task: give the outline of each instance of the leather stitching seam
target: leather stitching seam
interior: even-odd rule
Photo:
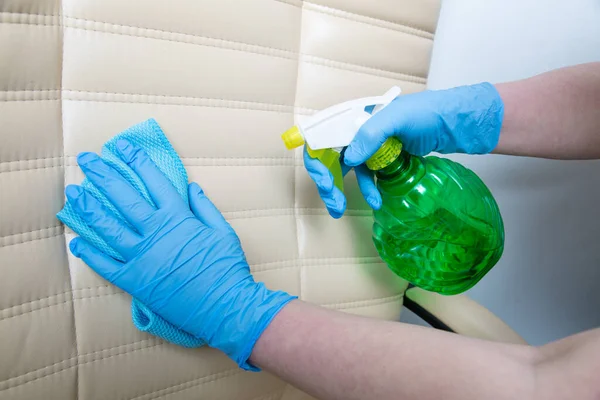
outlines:
[[[36,99],[14,99],[6,100],[0,99],[0,102],[9,102],[13,103],[20,102],[32,102],[30,103],[37,102],[41,102],[56,101],[60,101],[61,99],[57,97],[57,98]]]
[[[0,90],[0,102],[8,102],[31,101],[51,101],[60,100],[61,89],[22,89],[18,90]],[[37,96],[39,98],[34,98]],[[30,96],[29,98],[26,96]],[[47,96],[43,98],[43,96]]]
[[[82,292],[88,290],[92,291],[99,289],[110,288],[114,286],[106,284],[108,285],[105,285],[68,290],[62,292],[39,298],[31,300],[26,302],[2,309],[0,309],[0,320],[16,314],[12,314],[17,310],[15,309],[30,307],[32,308],[25,312],[31,312],[45,307],[37,307],[37,303],[48,302],[54,301],[56,297],[57,298],[69,296],[73,293]]]
[[[379,297],[354,301],[343,302],[325,303],[320,305],[324,307],[345,309],[354,308],[369,307],[389,303],[394,302],[403,298],[404,294],[403,292],[392,296],[384,297],[383,298]]]
[[[6,390],[12,387],[18,386],[52,375],[56,374],[68,369],[136,351],[159,346],[163,342],[155,343],[153,339],[145,339],[140,341],[125,345],[116,346],[111,348],[88,353],[67,359],[25,374],[10,378],[0,383],[0,390]],[[209,383],[222,378],[242,372],[236,368],[215,374],[199,378],[173,386],[136,397],[136,399],[183,385],[187,387],[171,392],[165,393],[162,395],[173,393],[203,384]],[[378,305],[396,301],[403,297],[403,293],[385,298],[377,298],[348,302],[342,302],[327,304],[321,306],[347,309]],[[95,357],[96,354],[108,352],[123,347],[125,351],[120,352],[104,357]],[[68,364],[75,361],[77,363],[65,366],[55,371],[40,374],[41,371],[52,368],[61,364]],[[10,383],[31,374],[36,375],[19,383],[12,384]],[[143,342],[154,343],[139,348],[127,349]],[[189,383],[198,381],[200,380],[204,381],[196,385],[187,386]],[[91,359],[83,362],[78,361],[89,356],[95,356]],[[207,381],[204,380],[210,376],[215,377]]]
[[[296,207],[294,208],[279,208],[257,209],[223,211],[223,215],[228,219],[242,219],[257,218],[278,216],[293,215],[297,213],[301,215],[310,215],[314,216],[329,215],[326,209],[314,207]],[[373,213],[369,210],[351,209],[347,209],[345,213],[346,217],[371,217]]]
[[[287,59],[296,59],[296,53],[290,50],[286,50],[268,46],[252,44],[225,39],[180,32],[169,31],[153,28],[148,28],[131,25],[116,24],[108,22],[99,21],[75,17],[65,16],[65,27],[70,28],[116,34],[135,37],[142,37],[182,43],[187,43],[234,50],[240,50],[254,54],[265,55]],[[190,40],[199,40],[197,39],[217,42],[228,46],[228,47],[205,43],[195,43]],[[77,22],[81,22],[102,25],[106,28],[94,27],[77,26]],[[144,35],[124,32],[122,28],[131,29],[135,29],[148,34]],[[185,37],[191,39],[185,41],[167,37],[166,35],[175,35]],[[116,30],[112,32],[107,29],[109,27]]]
[[[279,269],[296,267],[300,264],[304,264],[308,268],[325,268],[334,267],[345,264],[367,265],[378,264],[383,264],[383,261],[377,257],[331,257],[329,258],[310,258],[296,259],[280,260],[256,263],[250,263],[254,272],[266,272]],[[107,284],[98,286],[81,288],[65,291],[36,299],[6,308],[0,310],[0,320],[5,319],[9,317],[23,314],[13,314],[17,309],[21,309],[27,307],[31,307],[31,309],[23,313],[31,312],[54,305],[48,304],[47,306],[37,307],[39,303],[55,301],[55,298],[65,297],[75,293],[86,291],[96,291],[100,289],[114,289],[115,293],[110,293],[105,295],[125,293],[112,285]],[[76,300],[83,300],[89,298],[88,296],[77,296]],[[272,269],[268,267],[278,265]]]
[[[160,397],[175,393],[195,387],[207,384],[215,381],[242,373],[241,369],[237,368],[230,369],[191,380],[161,389],[135,397],[129,400],[137,400],[143,398],[156,398],[155,393]]]
[[[270,167],[274,166],[283,167],[303,167],[303,163],[291,157],[237,157],[181,157],[186,167],[232,166],[247,167]],[[65,163],[56,163],[48,165],[35,165],[38,161],[50,161],[52,158],[44,158],[0,163],[0,174],[35,170],[39,170],[69,167],[79,167],[75,160],[77,156],[66,156],[67,159]],[[64,157],[56,157],[57,161]]]
[[[0,12],[0,14],[9,14],[25,16],[31,16],[48,17],[52,17],[57,18],[61,16],[60,14],[48,14],[32,13],[12,12]]]
[[[62,230],[62,225],[53,225],[53,226],[42,228],[37,229],[29,231],[16,233],[0,237],[0,248],[3,247],[2,244],[8,242],[10,238],[12,238],[16,236],[25,236],[30,235],[36,233],[41,233],[46,231],[57,230]],[[21,243],[22,242],[17,242],[15,243],[10,243],[13,244]]]
[[[298,7],[301,7],[302,5],[303,0],[273,0],[273,1]]]
[[[35,162],[39,161],[54,160],[59,160],[63,158],[63,156],[52,156],[48,157],[44,157],[29,159],[22,159],[11,161],[0,162],[0,167],[1,169],[4,165],[13,163],[30,162],[35,161]]]
[[[29,165],[31,166],[18,167],[12,167],[11,169],[1,170],[0,169],[0,174],[3,173],[20,172],[24,171],[39,170],[61,168],[65,165],[59,164],[55,165],[43,166]]]
[[[61,306],[65,304],[72,304],[76,300],[86,300],[103,297],[106,297],[114,295],[122,294],[124,292],[118,291],[106,293],[93,295],[94,296],[69,297],[65,300],[55,303],[46,305],[29,310],[25,311],[5,317],[0,318],[0,321],[6,320],[14,318],[34,312],[46,309],[48,308]],[[70,294],[67,292],[62,295],[67,296]]]
[[[351,72],[364,74],[408,82],[425,85],[426,83],[426,78],[416,75],[381,69],[361,64],[349,63],[301,53],[301,61],[311,64],[318,65],[328,68],[340,70],[346,70]]]
[[[123,355],[137,351],[156,347],[165,343],[163,342],[158,342],[154,339],[145,339],[132,343],[113,347],[69,358],[42,368],[0,382],[0,391],[4,391],[14,387],[20,386],[64,371],[79,366]],[[111,355],[98,357],[95,355],[112,351],[120,348],[124,348],[123,350]],[[78,359],[83,359],[92,356],[92,359],[80,363]],[[149,342],[143,346],[137,346],[144,342]],[[59,369],[54,371],[52,370],[57,365]],[[59,366],[64,363],[67,366]],[[21,382],[13,383],[13,382],[21,380]],[[50,371],[43,371],[50,368]],[[26,376],[31,375],[30,378]]]
[[[13,90],[0,90],[0,94],[5,93],[11,93],[30,92],[59,92],[63,89],[59,88],[54,88],[56,89],[33,89]]]
[[[61,27],[60,19],[61,15],[50,15],[30,13],[1,12],[0,12],[0,23],[19,25],[41,26],[54,27]],[[57,21],[53,22],[40,21],[40,19],[49,19],[47,20],[57,19]],[[38,18],[37,22],[32,20],[37,17]],[[25,20],[25,18],[29,18],[31,20]]]
[[[36,241],[49,239],[63,235],[64,231],[63,229],[58,229],[57,231],[53,233],[43,237],[26,239],[12,243],[6,244],[0,244],[0,249],[32,242]]]
[[[88,91],[67,89],[63,89],[63,99],[70,101],[97,101],[118,102],[141,103],[175,105],[195,105],[207,107],[212,107],[255,110],[263,111],[290,112],[294,111],[294,107],[290,105],[285,105],[266,103],[238,100],[230,100],[226,99],[184,96],[153,94],[123,93],[116,92]],[[72,94],[79,94],[97,96],[110,96],[130,98],[144,98],[157,100],[159,99],[172,100],[172,102],[144,101],[111,100],[107,100],[100,98],[95,99],[91,98],[86,99],[68,98]],[[313,112],[317,110],[305,108],[299,111]],[[175,102],[179,99],[180,103]]]
[[[378,26],[382,23],[395,25],[421,32],[425,34],[429,34],[434,35],[434,32],[432,32],[404,23],[397,22],[380,18],[377,18],[340,9],[325,6],[308,1],[304,0],[273,0],[279,2],[284,3],[298,7],[303,7],[303,3],[309,6],[308,9],[315,8],[325,8],[331,10],[330,14],[339,13],[343,13],[355,16],[355,17],[368,19],[374,21],[373,25]],[[375,23],[379,20],[379,24]]]
[[[307,268],[331,268],[346,264],[352,264],[355,266],[369,265],[384,264],[382,260],[376,257],[355,257],[357,258],[321,259],[304,259],[286,260],[261,263],[250,263],[251,268],[253,273],[257,273],[275,271],[282,269],[293,268],[303,266]]]
[[[305,54],[299,51],[297,52],[261,45],[252,44],[207,36],[160,30],[153,28],[146,28],[137,26],[116,24],[106,22],[70,17],[65,18],[74,22],[80,21],[113,27],[116,31],[111,31],[100,27],[94,28],[78,26],[67,23],[65,26],[70,28],[136,37],[139,37],[183,43],[233,50],[293,60],[297,60],[302,55],[312,57],[323,61],[315,63],[332,68],[345,69],[357,72],[361,72],[351,69],[354,65],[374,71],[388,74],[397,74],[405,78],[399,78],[406,81],[406,77],[424,81],[426,78],[420,76],[381,69],[364,65],[348,63]],[[160,35],[180,35],[200,40],[204,39],[210,41],[214,41],[217,43],[198,43],[191,41],[179,40],[162,36]],[[121,28],[136,29],[142,32],[153,33],[157,33],[159,36],[137,34],[125,32]],[[324,65],[323,60],[330,63],[329,65]],[[283,54],[275,54],[272,52],[278,52]],[[219,45],[220,44],[227,44],[227,46]]]
[[[274,0],[276,1],[298,7],[303,7],[303,2],[307,7],[305,8],[315,11],[336,16],[336,14],[345,14],[349,16],[344,19],[349,19],[356,22],[361,22],[380,27],[385,24],[387,24],[398,27],[389,29],[405,32],[401,28],[420,33],[423,35],[434,35],[434,32],[429,31],[404,23],[373,17],[344,10],[325,6],[307,1],[281,0]],[[30,13],[0,12],[0,14],[33,17],[57,18],[62,16],[59,14],[44,14]],[[39,25],[60,25],[60,23],[53,24],[18,22],[18,24]],[[67,16],[66,18],[80,20],[88,22],[100,22],[81,18]],[[190,35],[194,36],[196,35],[180,32],[175,32],[158,30],[167,33],[173,33]],[[356,19],[363,19],[373,21],[372,23],[358,20]],[[287,51],[277,48],[272,48],[275,50]],[[142,28],[145,29],[154,29],[152,28]],[[6,22],[10,24],[15,22]]]
[[[369,25],[404,33],[414,36],[422,37],[426,39],[433,39],[434,33],[405,24],[359,14],[344,10],[332,8],[304,0],[304,7],[312,11],[318,12],[323,14],[327,14],[344,19]]]

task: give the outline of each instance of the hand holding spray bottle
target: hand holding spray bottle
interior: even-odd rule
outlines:
[[[382,201],[381,207],[374,211],[373,240],[379,254],[393,272],[422,289],[450,295],[461,293],[472,287],[497,263],[503,252],[504,238],[503,222],[496,202],[489,190],[474,172],[451,160],[434,156],[417,156],[407,153],[397,137],[389,137],[366,163],[367,168],[374,171]],[[309,155],[320,160],[331,172],[336,187],[343,191],[343,178],[340,159],[341,151],[350,144],[363,124],[397,98],[400,93],[399,87],[392,87],[384,96],[355,99],[326,108],[285,132],[282,137],[287,148],[291,149],[304,145]]]

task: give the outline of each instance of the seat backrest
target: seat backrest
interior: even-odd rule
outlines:
[[[65,249],[73,235],[54,216],[62,206],[64,185],[83,179],[74,159],[79,151],[98,151],[105,140],[131,125],[151,117],[158,121],[184,162],[191,180],[198,182],[238,232],[257,280],[323,306],[385,319],[398,319],[406,283],[393,275],[379,259],[371,241],[371,216],[352,179],[346,179],[349,202],[347,215],[338,221],[329,217],[302,165],[301,151],[286,151],[279,136],[298,119],[328,105],[355,97],[381,94],[396,84],[406,93],[424,90],[439,7],[439,0],[171,0],[2,0],[0,8],[0,399],[147,399],[164,396],[173,399],[299,399],[305,396],[267,373],[244,373],[219,352],[211,349],[188,350],[174,346],[135,330],[131,322],[129,296],[105,282]]]

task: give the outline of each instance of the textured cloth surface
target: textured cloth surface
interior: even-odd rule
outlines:
[[[143,148],[158,167],[173,184],[180,195],[187,203],[187,173],[179,157],[155,120],[150,119],[131,127],[107,141],[102,148],[101,157],[105,162],[115,168],[150,204],[154,205],[145,187],[136,174],[120,159],[116,145],[117,139],[125,139],[137,146]],[[132,304],[132,319],[136,327],[141,330],[162,338],[170,342],[186,347],[195,347],[202,346],[205,342],[177,328],[154,313],[134,298]],[[83,238],[106,254],[121,261],[125,261],[121,254],[111,247],[86,224],[73,209],[68,200],[64,207],[57,215],[62,222]],[[81,185],[127,225],[131,226],[101,192],[86,178]]]

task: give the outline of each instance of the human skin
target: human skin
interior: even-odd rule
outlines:
[[[484,341],[417,326],[358,317],[294,301],[279,313],[257,342],[251,356],[251,362],[279,376],[305,391],[323,400],[336,399],[445,399],[449,400],[492,399],[600,399],[600,329],[591,330],[540,347],[506,344]],[[559,159],[600,159],[600,63],[590,63],[563,68],[518,81],[495,85],[504,103],[504,117],[499,141],[493,153]]]
[[[567,67],[555,70],[522,80],[495,85],[504,103],[505,113],[499,140],[494,152],[500,154],[538,157],[558,159],[600,159],[600,62],[595,62]]]

